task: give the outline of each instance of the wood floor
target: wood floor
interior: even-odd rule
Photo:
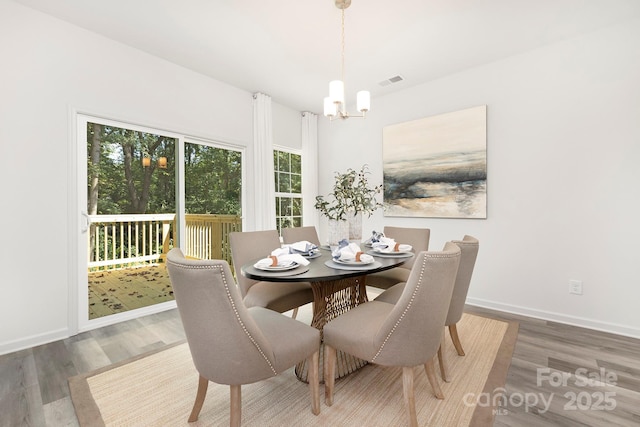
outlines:
[[[640,340],[468,306],[466,311],[496,318],[521,322],[519,334],[507,380],[504,402],[495,418],[495,426],[640,426]],[[60,341],[5,355],[0,356],[0,427],[30,426],[75,426],[77,421],[69,395],[67,378],[124,360],[184,339],[184,333],[176,309],[156,314],[91,331]],[[299,319],[309,324],[311,310],[304,306],[299,312]],[[589,385],[585,379],[597,373],[605,375],[600,383],[593,378]],[[452,372],[453,381],[462,380]]]

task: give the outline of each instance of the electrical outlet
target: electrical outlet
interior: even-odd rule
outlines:
[[[582,282],[583,281],[571,279],[573,280],[569,280],[569,293],[571,294],[582,295],[583,293],[583,286]]]

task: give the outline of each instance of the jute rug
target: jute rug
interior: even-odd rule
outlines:
[[[185,426],[196,394],[198,375],[193,365],[187,344],[181,343],[172,347],[94,372],[69,379],[72,399],[81,426]],[[321,413],[317,417],[311,413],[308,385],[297,380],[292,369],[278,376],[258,383],[242,386],[242,426],[401,426],[407,423],[403,397],[401,368],[390,368],[374,365],[368,365],[360,370],[336,382],[333,407],[326,406],[323,399],[324,391],[321,384]],[[458,356],[447,335],[446,357],[449,363],[451,383],[440,382],[446,399],[438,400],[434,396],[423,369],[415,367],[415,389],[418,418],[420,426],[490,426],[493,422],[492,408],[481,403],[493,399],[479,398],[504,386],[517,335],[518,325],[465,313],[457,328],[466,353],[464,357]],[[192,426],[223,426],[229,424],[229,387],[210,383],[208,393],[198,421]]]

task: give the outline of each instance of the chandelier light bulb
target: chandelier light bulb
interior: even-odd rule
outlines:
[[[343,104],[345,99],[344,92],[344,83],[340,80],[332,80],[329,85],[329,96],[334,104]]]
[[[369,91],[360,91],[356,93],[357,105],[357,110],[360,112],[365,113],[369,111],[370,107],[370,95]]]
[[[331,97],[325,97],[324,100],[324,115],[331,118],[335,116],[337,111],[336,106],[337,105],[332,102]]]

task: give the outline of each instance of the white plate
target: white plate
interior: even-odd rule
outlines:
[[[374,260],[368,261],[370,262],[366,262],[351,260],[347,260],[333,259],[333,261],[339,264],[350,265],[364,265],[369,264],[374,262]]]
[[[371,263],[365,264],[360,263],[351,265],[344,264],[335,262],[334,260],[325,260],[325,265],[331,268],[345,270],[352,270],[363,271],[374,270],[382,266],[379,261],[375,261]]]
[[[375,256],[387,257],[398,258],[405,258],[414,255],[413,252],[386,252],[376,251],[375,249],[367,252],[369,254]]]
[[[290,261],[284,264],[279,264],[275,266],[266,265],[262,265],[258,264],[259,263],[254,264],[254,268],[261,270],[268,271],[284,271],[293,269],[297,267],[298,267],[298,263],[294,261]]]
[[[307,259],[313,259],[321,256],[322,254],[318,251],[310,255],[301,255]]]

